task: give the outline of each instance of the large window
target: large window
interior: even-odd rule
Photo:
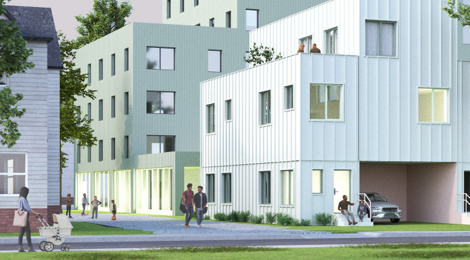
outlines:
[[[215,18],[213,18],[209,20],[209,27],[215,27]]]
[[[214,133],[215,131],[215,104],[211,104],[206,106],[206,113],[207,129],[207,133]]]
[[[124,95],[124,115],[128,115],[129,113],[129,92],[125,92]]]
[[[111,99],[111,118],[115,118],[115,96],[112,96]]]
[[[148,47],[147,47],[147,69],[160,70],[175,70],[175,49],[173,48]]]
[[[231,28],[231,13],[230,11],[226,13],[226,26],[227,28]]]
[[[0,195],[8,195],[19,194],[21,188],[27,185],[26,181],[27,177],[26,168],[26,154],[16,154],[0,153],[0,171]]]
[[[260,203],[263,204],[270,204],[271,202],[271,187],[270,172],[260,172]]]
[[[342,85],[330,85],[310,84],[310,119],[333,120],[338,120],[342,119]]]
[[[127,47],[124,51],[124,71],[128,71],[129,69],[129,50]]]
[[[103,161],[103,140],[99,140],[99,161]]]
[[[293,178],[293,172],[294,171],[291,170],[287,171],[283,171],[281,172],[282,176],[282,205],[293,205]]]
[[[230,203],[232,202],[231,197],[232,184],[231,177],[231,173],[226,173],[224,174],[223,175],[223,203]]]
[[[258,17],[259,11],[257,10],[253,10],[247,9],[246,12],[246,30],[249,31],[253,30],[259,27],[259,15]]]
[[[99,62],[99,79],[100,81],[103,80],[103,59],[100,59]]]
[[[91,84],[91,74],[92,76],[91,69],[91,64],[88,64],[87,69],[88,70],[88,74],[87,77],[88,75],[87,81],[88,79],[88,84]]]
[[[300,40],[300,44],[304,44],[305,45],[304,49],[304,53],[309,53],[311,48],[313,47],[313,41],[312,36],[308,36],[308,37],[301,38]]]
[[[147,137],[147,154],[154,154],[170,152],[174,152],[175,150],[175,136],[162,136],[150,135],[148,136]]]
[[[208,53],[208,71],[211,72],[221,72],[222,70],[222,51],[218,50],[209,50]]]
[[[135,183],[136,189],[140,192],[136,192],[136,209],[137,213],[165,213],[167,214],[171,213],[172,207],[172,168],[156,168],[154,169],[139,169],[135,170]]]
[[[395,31],[396,23],[387,21],[366,21],[366,55],[377,56],[396,56],[396,35]]]
[[[320,170],[312,170],[312,193],[317,194],[323,193],[322,192],[322,171]]]
[[[150,114],[175,114],[175,92],[167,92],[151,91],[147,91],[147,113]]]
[[[103,100],[99,100],[99,121],[102,121],[103,119]]]
[[[112,54],[111,57],[111,76],[114,76],[115,74],[115,54]]]
[[[215,175],[213,174],[207,174],[206,177],[206,188],[207,194],[206,192],[208,202],[211,203],[215,202]]]
[[[292,85],[290,86],[285,87],[285,109],[293,109],[293,87]]]
[[[180,0],[180,11],[181,13],[185,11],[185,0]]]
[[[336,54],[337,52],[337,45],[338,29],[336,28],[332,28],[334,29],[327,30],[326,33],[326,53],[332,54]]]
[[[226,100],[225,103],[225,120],[228,121],[232,120],[232,101],[230,100]]]
[[[115,160],[116,149],[115,142],[115,138],[111,138],[111,160]]]
[[[440,123],[447,122],[448,106],[447,95],[448,89],[419,88],[419,122],[438,122]]]
[[[124,155],[124,158],[129,158],[129,154],[130,150],[129,147],[130,143],[129,145],[129,136],[124,136],[124,142],[123,147],[124,147],[123,151]]]
[[[260,124],[263,125],[270,124],[271,122],[271,91],[268,91],[260,93]]]
[[[167,0],[167,19],[171,18],[171,0]]]

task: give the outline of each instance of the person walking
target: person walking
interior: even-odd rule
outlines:
[[[71,214],[71,210],[72,202],[71,194],[69,194],[71,193],[67,194],[66,203],[66,217],[68,214],[69,218],[72,218]]]
[[[97,201],[97,196],[94,196],[94,200],[92,201],[91,202],[93,208],[92,215],[92,219],[94,219],[96,214],[96,219],[98,216],[98,206],[102,204],[98,199]]]
[[[112,215],[112,220],[116,220],[116,218],[117,208],[114,200],[111,200],[112,206],[112,211],[113,217]]]
[[[27,200],[27,197],[29,193],[29,189],[26,187],[22,187],[20,190],[20,194],[18,204],[18,211],[26,211],[27,213],[27,217],[26,226],[20,228],[20,231],[18,239],[18,252],[25,252],[22,245],[23,239],[24,234],[26,233],[26,237],[28,245],[28,252],[36,252],[33,247],[32,245],[31,236],[31,230],[29,222],[29,218],[30,212],[38,217],[39,213],[33,211],[30,206]]]
[[[362,200],[361,199],[360,204],[358,207],[357,214],[359,216],[360,222],[363,222],[363,219],[366,214],[367,214],[368,210],[367,206],[365,204],[364,206],[364,201]]]
[[[353,205],[355,204],[348,201],[347,200],[347,196],[345,195],[343,195],[343,200],[339,202],[338,209],[339,210],[340,210],[343,215],[345,215],[349,223],[350,226],[352,224],[355,225],[358,223],[355,220],[353,213],[350,211],[349,210],[349,205]],[[352,220],[351,222],[350,218],[351,216]]]
[[[86,195],[86,193],[83,194],[82,202],[82,206],[83,208],[81,216],[84,216],[85,215],[85,211],[86,205],[89,205]]]
[[[201,224],[203,220],[205,212],[204,212],[207,207],[207,199],[206,194],[202,192],[203,188],[202,186],[198,186],[198,192],[194,197],[194,203],[196,211],[197,221],[197,227],[200,228],[201,228]]]
[[[194,197],[194,193],[192,190],[192,184],[190,183],[187,184],[187,189],[183,194],[182,200],[183,200],[185,206],[186,212],[185,227],[187,228],[191,228],[189,225],[189,223],[193,216]]]

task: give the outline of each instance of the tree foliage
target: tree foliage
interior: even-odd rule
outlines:
[[[264,63],[269,62],[273,60],[277,60],[282,58],[282,57],[281,53],[280,53],[276,55],[274,49],[274,48],[265,47],[262,45],[258,46],[255,42],[252,48],[250,48],[249,56],[248,58],[244,57],[245,62],[252,64],[254,65],[252,66],[260,65]]]
[[[9,21],[0,19],[0,82],[3,76],[9,77],[10,76],[17,73],[23,73],[30,69],[34,68],[35,64],[27,60],[33,54],[33,50],[27,48],[27,41],[20,37],[21,33],[16,26],[16,20]],[[0,130],[1,144],[5,145],[9,148],[13,147],[19,139],[21,135],[18,129],[18,124],[11,120],[16,117],[20,118],[25,113],[26,109],[18,109],[17,103],[23,99],[23,95],[19,93],[13,94],[11,89],[9,87],[5,87],[0,90],[0,122],[2,129]],[[0,0],[0,15],[6,14],[5,4],[10,0]]]
[[[94,0],[92,11],[85,16],[75,16],[76,20],[81,24],[77,28],[77,32],[81,35],[76,39],[81,45],[85,45],[103,37],[125,26],[126,24],[126,18],[129,17],[133,8],[131,4],[127,1],[120,3],[116,0]]]
[[[470,26],[470,5],[466,5],[461,3],[458,3],[458,7],[456,9],[456,4],[455,0],[447,0],[447,7],[443,8],[443,10],[447,12],[451,18],[458,19],[462,25],[463,26]]]

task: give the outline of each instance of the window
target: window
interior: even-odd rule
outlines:
[[[81,107],[79,106],[78,105],[77,110],[78,110],[77,115],[78,120],[81,120]],[[80,125],[80,123],[77,124]]]
[[[227,173],[223,174],[223,203],[230,203],[232,202],[231,197],[231,183],[232,185],[231,178],[231,173]]]
[[[263,204],[270,204],[271,202],[271,197],[270,176],[270,172],[260,172],[260,203]]]
[[[124,95],[124,115],[128,115],[129,113],[129,92],[125,92]]]
[[[186,0],[180,0],[180,11],[181,13],[184,12],[184,9],[185,5],[184,7],[185,1]]]
[[[112,96],[111,99],[111,118],[115,118],[115,96]]]
[[[213,18],[209,20],[209,27],[215,27],[215,18]]]
[[[201,26],[199,22],[198,24],[194,25],[197,26]]]
[[[151,91],[147,91],[147,114],[175,114],[175,92],[165,92]]]
[[[442,123],[447,122],[448,108],[447,94],[448,90],[446,89],[419,88],[419,122],[437,122]]]
[[[128,71],[129,69],[129,50],[127,47],[124,51],[124,71]]]
[[[175,70],[175,50],[176,49],[172,48],[147,47],[147,69],[158,70]]]
[[[88,120],[91,120],[91,103],[88,103],[88,114],[87,117],[88,115]]]
[[[27,180],[26,175],[26,154],[16,154],[0,153],[0,166],[3,168],[0,168],[0,195],[8,195],[19,194],[21,188],[27,185],[26,180]]]
[[[115,76],[115,54],[112,54],[111,57],[111,76]]]
[[[379,56],[396,56],[396,51],[395,22],[375,21],[366,21],[366,55]]]
[[[103,140],[99,140],[99,161],[103,161]]]
[[[263,125],[270,124],[271,122],[271,91],[268,91],[260,93],[260,124]]]
[[[246,12],[246,30],[249,31],[256,29],[259,27],[259,21],[258,10],[253,10],[247,9]]]
[[[248,59],[250,59],[250,52],[247,51],[245,54],[245,58]],[[250,63],[249,62],[245,62],[245,68],[249,68],[250,67]]]
[[[226,100],[225,103],[225,120],[228,121],[232,120],[232,111],[231,100]]]
[[[206,194],[207,196],[207,200],[209,203],[213,202],[211,203],[215,202],[215,175],[213,174],[207,174],[206,177],[206,181],[207,192]]]
[[[99,62],[99,79],[100,81],[103,80],[103,59],[100,59]]]
[[[208,71],[211,72],[221,72],[222,70],[221,63],[222,65],[222,51],[218,50],[209,50],[208,53]]]
[[[92,160],[91,154],[92,150],[91,152],[91,147],[87,147],[88,149],[88,154],[87,152],[88,158],[87,159],[89,160],[86,160],[90,163]]]
[[[226,13],[226,26],[227,28],[231,28],[231,13],[230,11]]]
[[[215,104],[211,104],[206,106],[207,114],[206,120],[207,122],[207,133],[214,133],[215,131]]]
[[[115,138],[111,138],[111,160],[115,160],[115,147],[116,149],[115,144]]]
[[[175,150],[175,136],[156,136],[150,135],[148,136],[147,137],[147,154],[156,154],[170,152],[174,152]]]
[[[103,119],[103,100],[99,100],[99,121],[102,121]]]
[[[167,19],[170,19],[171,17],[171,0],[167,0]]]
[[[77,144],[77,155],[76,159],[77,157],[77,162],[78,164],[81,163],[81,149],[80,145]]]
[[[194,6],[198,6],[199,4],[199,0],[194,0]]]
[[[129,158],[129,136],[125,136],[124,139],[124,147],[123,145],[124,149],[124,158]]]
[[[336,28],[332,28],[334,29],[327,30],[326,33],[326,53],[332,54],[336,54],[337,52],[337,43],[338,29]]]
[[[294,171],[291,170],[287,171],[283,171],[281,172],[282,176],[282,205],[293,205],[293,172]]]
[[[91,74],[92,76],[91,69],[91,64],[88,64],[88,69],[87,67],[88,71],[88,83],[90,86],[91,82]]]
[[[312,36],[310,36],[300,39],[300,44],[304,44],[305,45],[304,50],[305,53],[309,53],[311,48],[313,47],[313,43]]]
[[[320,170],[312,170],[312,193],[317,194],[322,193],[322,171]]]
[[[290,86],[285,87],[285,109],[293,109],[293,87],[292,85]]]
[[[310,119],[337,120],[342,119],[342,101],[341,103],[342,95],[342,87],[339,85],[324,85],[310,84]]]

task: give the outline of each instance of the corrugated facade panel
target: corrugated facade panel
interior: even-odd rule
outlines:
[[[48,77],[48,95],[47,100],[48,112],[48,116],[47,120],[48,126],[47,146],[48,152],[48,170],[48,205],[60,205],[61,201],[60,188],[60,70],[49,70]]]

